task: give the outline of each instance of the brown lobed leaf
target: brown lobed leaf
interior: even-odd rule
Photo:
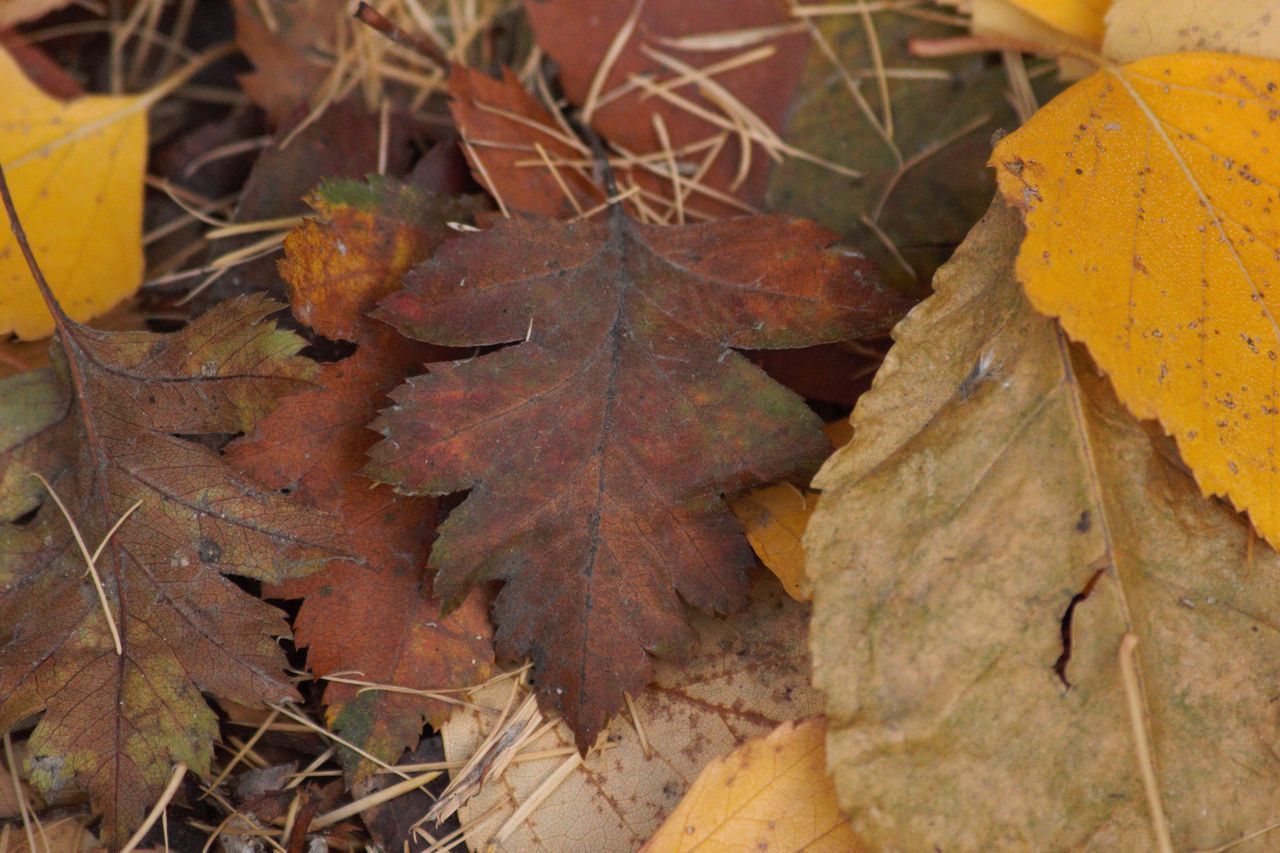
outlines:
[[[516,759],[498,779],[489,779],[459,813],[471,849],[481,850],[499,842],[508,850],[557,852],[568,850],[635,850],[649,838],[708,762],[789,719],[819,714],[823,696],[811,686],[806,639],[809,607],[786,597],[775,580],[758,572],[745,610],[728,618],[697,613],[689,620],[697,635],[696,648],[687,662],[655,661],[654,682],[634,698],[633,709],[611,720],[601,750],[588,753],[524,819],[509,825],[509,820],[571,756],[563,754],[574,745],[574,733],[562,722],[521,746]],[[494,715],[471,707],[454,715],[442,731],[447,757],[467,761],[493,724]],[[481,707],[503,707],[512,693],[511,683],[495,683],[469,697]],[[634,724],[637,716],[645,734],[642,741]]]
[[[1023,234],[1017,215],[998,201],[935,281],[936,292],[901,324],[875,388],[858,402],[853,442],[834,456],[815,481],[824,491],[805,538],[815,603],[812,642],[817,682],[828,694],[828,755],[843,808],[870,846],[909,849],[1155,849],[1167,824],[1173,850],[1218,848],[1272,824],[1277,779],[1274,686],[1280,678],[1280,660],[1273,615],[1280,604],[1280,557],[1254,542],[1245,519],[1202,496],[1164,435],[1129,416],[1082,350],[1070,347],[1055,323],[1032,310],[1015,278],[1014,263]],[[1132,674],[1125,677],[1125,647],[1136,639]],[[1150,762],[1142,760],[1134,732],[1150,747]]]
[[[333,544],[341,533],[332,518],[240,477],[209,447],[181,436],[214,436],[246,430],[283,395],[308,387],[314,366],[295,355],[304,341],[264,320],[280,306],[256,295],[225,303],[174,335],[96,331],[60,316],[52,367],[0,380],[0,552],[0,731],[44,711],[29,741],[27,767],[33,784],[48,795],[73,782],[87,789],[104,819],[104,835],[117,841],[137,824],[179,760],[202,776],[208,772],[217,721],[200,693],[250,704],[297,697],[282,671],[286,661],[274,638],[289,634],[282,614],[222,577],[225,572],[274,583],[312,570],[342,552]],[[61,498],[91,551],[121,521],[96,560],[104,601],[100,602],[67,520],[33,475],[42,474]],[[103,606],[120,632],[118,653]]]
[[[680,654],[692,639],[679,598],[705,610],[728,611],[741,606],[746,589],[743,572],[752,561],[736,520],[720,500],[721,493],[803,474],[829,452],[820,421],[797,396],[772,382],[732,348],[792,347],[851,337],[883,328],[902,308],[902,300],[883,288],[859,254],[832,246],[832,234],[809,222],[779,218],[741,219],[681,228],[639,226],[615,208],[605,221],[508,220],[448,244],[406,278],[406,288],[383,301],[376,314],[413,338],[451,346],[511,345],[490,354],[433,368],[392,393],[396,402],[374,424],[387,438],[372,448],[367,473],[408,493],[445,494],[470,488],[470,495],[442,526],[433,554],[439,592],[450,606],[460,602],[470,587],[493,579],[506,582],[495,603],[498,653],[509,660],[532,657],[540,697],[566,717],[585,751],[628,692],[650,680],[649,654]]]
[[[309,199],[318,216],[305,222],[288,238],[281,272],[289,287],[295,315],[325,336],[360,342],[356,355],[322,368],[319,388],[288,398],[247,437],[228,448],[228,461],[275,488],[288,488],[341,519],[348,533],[344,546],[360,559],[335,561],[309,577],[290,580],[269,590],[272,596],[305,599],[295,623],[298,645],[307,647],[309,668],[320,677],[343,672],[350,679],[418,690],[461,687],[486,678],[492,658],[491,635],[482,595],[473,595],[461,608],[442,619],[426,567],[437,514],[437,499],[400,496],[385,488],[374,489],[358,472],[378,435],[366,428],[392,388],[440,351],[406,340],[364,313],[396,286],[407,269],[430,254],[451,233],[445,222],[468,215],[465,208],[453,200],[432,198],[392,180],[374,177],[368,182],[330,181]],[[351,683],[329,682],[324,693],[329,723],[348,741],[388,763],[416,745],[424,720],[440,726],[452,707],[420,694],[379,690],[364,692]],[[353,752],[343,750],[344,764],[364,774],[376,769]]]

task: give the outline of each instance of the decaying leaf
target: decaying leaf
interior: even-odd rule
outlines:
[[[762,574],[754,581],[747,609],[726,619],[697,613],[690,621],[697,634],[697,649],[687,662],[655,661],[653,683],[633,699],[634,709],[611,720],[601,749],[576,760],[573,733],[563,722],[523,745],[500,778],[489,780],[459,814],[472,850],[500,843],[510,850],[555,853],[566,850],[635,850],[654,832],[706,764],[749,739],[763,735],[786,720],[820,713],[822,695],[811,686],[806,640],[809,607],[788,599],[774,580]],[[467,708],[455,714],[442,730],[446,754],[452,760],[467,761],[492,725],[495,715]],[[501,708],[511,696],[511,682],[493,684],[469,697],[481,707]],[[645,736],[642,740],[634,722],[638,718]]]
[[[461,201],[433,196],[394,180],[374,175],[366,181],[328,180],[308,196],[307,203],[315,213],[289,235],[285,242],[286,257],[279,263],[279,272],[288,289],[291,306],[297,319],[327,338],[384,345],[381,333],[386,327],[365,316],[381,298],[399,288],[405,272],[429,256],[453,233],[448,223],[469,220],[473,210]]]
[[[1110,59],[1127,62],[1153,55],[1188,51],[1221,51],[1275,59],[1280,58],[1280,18],[1271,0],[1233,0],[1226,2],[1207,3],[1194,0],[1114,0],[1106,16],[1106,33],[1102,52]]]
[[[582,107],[591,126],[620,149],[643,159],[635,179],[660,198],[675,196],[668,165],[658,152],[678,151],[678,166],[697,181],[684,181],[679,191],[690,208],[712,215],[740,215],[745,208],[739,198],[758,205],[778,153],[777,142],[804,66],[807,44],[785,5],[768,0],[739,0],[733,3],[689,3],[684,0],[651,0],[635,3],[612,0],[549,0],[525,5],[538,42],[559,64],[560,80],[570,100]]]
[[[1018,274],[1035,308],[1060,319],[1069,336],[1084,343],[1115,386],[1119,397],[1138,417],[1157,418],[1174,440],[1205,494],[1227,496],[1272,544],[1280,544],[1280,502],[1275,493],[1280,386],[1276,371],[1280,334],[1275,317],[1276,246],[1280,245],[1280,221],[1274,214],[1280,161],[1272,150],[1280,136],[1280,62],[1222,54],[1200,54],[1157,57],[1098,72],[1046,106],[1025,127],[1001,141],[992,157],[1003,197],[1024,212],[1028,233],[1018,259]]]
[[[812,642],[816,679],[828,695],[828,755],[843,808],[869,846],[908,849],[1155,849],[1157,823],[1169,826],[1173,849],[1211,849],[1273,824],[1277,769],[1273,687],[1280,676],[1280,653],[1273,615],[1280,603],[1280,557],[1252,542],[1247,523],[1226,507],[1202,498],[1163,437],[1128,414],[1081,350],[1069,347],[1055,323],[1031,310],[1013,274],[1021,233],[1016,214],[998,203],[935,280],[936,293],[901,323],[875,389],[860,400],[854,415],[855,438],[825,466],[816,483],[824,492],[805,537],[815,602]],[[1127,634],[1137,638],[1130,702],[1119,656]],[[1134,729],[1151,748],[1151,787],[1145,785]],[[1148,795],[1161,804],[1154,821]]]
[[[330,71],[325,62],[315,53],[318,47],[332,44],[343,7],[340,0],[309,0],[306,4],[279,0],[233,0],[237,46],[254,65],[255,71],[241,75],[239,82],[246,95],[266,112],[273,125],[280,127],[300,107],[308,110]]]
[[[789,347],[856,336],[882,327],[902,306],[858,254],[832,246],[833,235],[810,222],[777,218],[739,219],[682,228],[639,226],[615,208],[605,221],[563,224],[547,220],[511,220],[451,242],[406,278],[406,289],[384,300],[376,314],[413,338],[451,346],[513,345],[477,358],[437,366],[398,389],[375,426],[387,439],[373,447],[367,472],[407,493],[444,494],[470,488],[468,499],[443,524],[433,552],[439,594],[455,606],[472,585],[495,579],[506,582],[495,603],[498,653],[509,660],[531,657],[541,698],[566,716],[585,751],[613,711],[650,679],[649,654],[678,654],[691,640],[681,601],[721,613],[742,606],[750,553],[720,493],[795,476],[828,453],[820,422],[798,397],[771,382],[731,348]]]
[[[142,189],[146,158],[147,134],[146,98],[139,96],[88,96],[65,102],[49,97],[31,82],[6,50],[0,49],[0,86],[5,94],[0,110],[0,158],[20,209],[24,211],[29,238],[64,309],[75,320],[83,321],[102,314],[138,288],[142,275]],[[25,339],[44,337],[54,331],[53,321],[32,281],[14,239],[7,231],[0,232],[0,336],[12,332]]]
[[[995,184],[987,164],[994,130],[1017,126],[1017,118],[1003,95],[1009,84],[1004,69],[976,55],[925,59],[911,54],[911,39],[955,37],[955,27],[888,12],[874,15],[874,43],[860,14],[808,18],[808,27],[832,49],[830,55],[815,43],[793,103],[785,136],[787,142],[827,160],[856,167],[865,177],[860,180],[837,174],[820,164],[790,156],[774,168],[767,193],[770,209],[813,219],[863,246],[884,274],[925,292],[933,272],[951,253],[989,204]],[[883,104],[877,80],[844,75],[875,68],[877,54],[882,62],[902,75],[884,80],[889,106]],[[1055,84],[1044,76],[1036,81],[1039,94]],[[886,114],[892,122],[892,136],[886,126]],[[870,220],[881,235],[865,226]]]
[[[26,765],[32,782],[47,795],[73,782],[87,790],[104,819],[104,835],[117,843],[137,824],[178,761],[207,776],[217,722],[201,693],[249,704],[297,697],[283,673],[285,658],[274,638],[289,633],[282,614],[221,577],[223,573],[276,582],[314,569],[338,554],[339,528],[330,517],[237,476],[209,446],[180,436],[211,436],[247,430],[279,397],[308,387],[313,366],[295,355],[303,340],[263,320],[279,307],[257,296],[222,304],[175,335],[97,332],[56,313],[59,332],[52,367],[0,380],[0,479],[3,525],[0,529],[0,731],[43,711],[30,740]],[[93,576],[86,576],[87,550],[100,549]],[[44,477],[61,506],[36,478]]]
[[[839,809],[834,788],[826,772],[825,721],[819,718],[783,724],[766,736],[748,741],[730,754],[708,764],[678,806],[642,849],[650,853],[704,849],[731,850],[797,850],[845,853],[863,848]]]
[[[359,559],[332,562],[313,575],[288,581],[269,590],[273,596],[305,599],[295,623],[298,645],[308,647],[308,666],[319,677],[345,672],[346,681],[329,682],[324,695],[330,725],[347,740],[387,763],[416,745],[425,719],[438,726],[452,708],[421,693],[381,690],[363,691],[350,680],[420,691],[461,687],[485,679],[492,659],[491,636],[482,596],[474,594],[462,607],[443,619],[425,567],[438,513],[436,499],[397,495],[387,488],[375,489],[358,473],[377,435],[365,427],[385,402],[383,395],[439,352],[407,340],[364,315],[379,299],[397,287],[405,271],[431,253],[451,233],[446,222],[467,212],[454,200],[431,198],[397,182],[376,176],[367,183],[336,181],[323,185],[310,199],[318,215],[290,235],[281,271],[290,290],[295,316],[325,336],[360,342],[355,356],[322,368],[318,388],[288,398],[247,437],[228,448],[228,460],[264,484],[288,489],[341,519],[348,534],[344,546]],[[367,773],[377,768],[344,749],[344,764]]]
[[[501,81],[465,66],[454,65],[449,76],[450,111],[465,142],[465,151],[477,181],[509,212],[538,214],[563,219],[595,208],[605,200],[602,190],[592,177],[589,148],[555,122],[549,110],[527,92],[512,71],[505,69]]]

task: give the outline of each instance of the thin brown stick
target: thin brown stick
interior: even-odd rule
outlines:
[[[394,43],[417,53],[443,67],[448,67],[449,60],[430,42],[412,33],[406,32],[367,3],[361,1],[352,17],[384,36]]]

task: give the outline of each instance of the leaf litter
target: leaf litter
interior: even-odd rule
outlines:
[[[186,801],[191,776],[159,767],[147,783],[153,799],[174,778],[174,800],[146,803],[156,821],[147,843],[182,846],[175,833],[248,838],[292,849],[319,831],[343,846],[375,839],[389,849],[421,842],[440,849],[480,839],[477,818],[511,841],[546,823],[579,773],[598,774],[620,745],[607,739],[585,757],[545,701],[521,735],[559,739],[543,751],[522,749],[498,779],[545,762],[532,788],[507,813],[463,805],[466,824],[392,826],[374,812],[406,793],[444,784],[440,773],[466,762],[437,760],[427,737],[410,758],[397,756],[449,713],[481,714],[457,688],[484,677],[480,669],[448,675],[414,652],[393,666],[383,651],[436,648],[442,623],[430,604],[437,560],[428,549],[436,518],[457,518],[484,483],[467,495],[411,496],[366,486],[354,473],[363,448],[379,439],[359,424],[404,375],[434,376],[516,352],[550,329],[540,309],[496,341],[449,350],[400,338],[387,325],[358,316],[373,303],[360,289],[376,278],[379,296],[394,292],[405,268],[440,250],[405,239],[403,200],[429,186],[460,192],[474,177],[503,208],[508,188],[534,211],[576,221],[565,233],[586,234],[625,207],[636,227],[713,221],[724,214],[804,204],[878,255],[890,275],[925,280],[990,196],[991,175],[982,170],[990,127],[1027,119],[1056,88],[1049,65],[1007,51],[998,62],[927,58],[965,18],[918,2],[774,6],[767,20],[681,19],[658,2],[617,5],[618,20],[581,34],[582,51],[554,45],[551,29],[529,30],[500,3],[394,0],[346,19],[344,10],[315,4],[310,22],[282,0],[252,0],[234,9],[257,74],[248,91],[269,113],[268,124],[236,124],[254,137],[218,145],[198,165],[232,177],[204,193],[177,169],[147,180],[147,231],[165,251],[147,253],[149,288],[129,301],[134,323],[191,335],[191,309],[173,302],[185,296],[210,307],[249,286],[286,294],[273,269],[288,229],[332,229],[327,251],[302,243],[287,258],[311,261],[287,276],[327,283],[313,294],[290,288],[309,354],[325,363],[264,422],[263,432],[234,441],[226,459],[256,456],[264,490],[332,508],[360,560],[328,560],[312,577],[261,587],[262,595],[304,596],[287,607],[307,656],[286,647],[291,663],[325,676],[318,684],[290,674],[306,705],[275,702],[264,712],[220,696],[224,732],[204,778],[216,783],[202,800]],[[1043,624],[1041,673],[1070,699],[1096,684],[1099,611],[1113,594],[1114,570],[1089,564],[1055,587]],[[45,526],[62,525],[67,565],[86,566],[65,518],[76,522],[89,553],[106,538],[100,571],[107,612],[85,574],[83,612],[113,613],[109,551],[147,508],[125,500],[113,515],[84,514],[57,476],[45,477],[69,507],[65,517],[23,459],[0,470],[1,500],[25,529],[35,501]],[[178,44],[201,25],[145,0],[113,22],[103,78],[115,96],[145,88],[181,66],[181,58],[158,40],[167,27]],[[1184,802],[1166,790],[1166,743],[1140,726],[1150,637],[1109,658],[1107,702],[1122,693],[1131,747],[1143,802]],[[634,732],[635,768],[649,767],[690,733],[656,728],[645,690],[615,692],[612,731]],[[987,346],[949,376],[963,405],[976,407],[1018,374],[1018,360]],[[373,171],[405,181],[319,204],[317,223],[297,225],[298,197],[331,168],[347,174]],[[768,371],[792,375],[824,419],[838,418],[858,392],[803,374],[812,347],[785,363],[747,353]],[[185,87],[153,114],[158,139],[214,103],[244,102],[240,89],[205,82]],[[7,396],[33,405],[0,428],[6,439],[38,429],[54,386],[28,371]],[[466,209],[433,224],[477,246],[485,235],[536,226]],[[308,154],[308,137],[360,124],[364,161],[338,152],[333,168]],[[848,114],[870,141],[853,151],[828,148],[821,116]],[[247,768],[285,767],[300,768],[249,800],[229,783]],[[1159,833],[1161,811],[1173,839],[1187,832],[1167,807],[1139,809],[1129,774],[1132,824]],[[744,82],[806,53],[804,73],[769,86]],[[1060,535],[1093,540],[1105,517],[1086,509]],[[484,581],[454,618],[478,616],[500,587]],[[635,847],[675,801],[666,793],[625,843]],[[11,829],[39,838],[43,803],[34,800]],[[801,515],[779,525],[794,577]],[[42,363],[30,350],[3,346],[6,372]],[[522,670],[517,710],[548,683],[543,675]],[[711,480],[715,500],[772,474]],[[1244,561],[1263,566],[1270,552],[1244,529]],[[601,147],[621,184],[607,196],[600,178]],[[262,205],[236,189],[253,164]],[[1241,820],[1222,831],[1253,824],[1219,843],[1265,831],[1268,821]],[[631,128],[603,121],[615,104],[626,104]],[[28,729],[16,730],[14,767],[33,742]],[[514,70],[494,86],[479,73],[505,65]],[[857,440],[872,446],[893,438],[862,428]],[[660,680],[669,663],[639,652]],[[880,356],[874,347],[849,350],[873,366]],[[708,701],[732,701],[733,689],[721,684]],[[63,14],[92,22],[97,11],[78,7]],[[220,452],[228,431],[199,439]],[[451,87],[458,99],[447,117],[440,99]],[[79,49],[48,40],[61,61]],[[285,157],[283,173],[261,154],[269,149]],[[289,458],[289,448],[308,447],[312,462]],[[549,3],[534,13],[564,16],[563,4]],[[738,538],[733,562],[754,562]],[[594,126],[603,146],[565,117]],[[688,765],[687,780],[710,758],[710,750]],[[115,656],[106,622],[96,639]],[[1162,460],[1177,459],[1170,445],[1153,443]],[[745,624],[694,614],[692,623]],[[811,184],[790,183],[797,171],[812,170]],[[35,69],[37,51],[13,49]],[[766,494],[800,498],[788,484]],[[372,221],[371,244],[354,238]],[[330,729],[314,722],[326,705]],[[941,122],[939,102],[955,108]],[[562,69],[543,61],[545,47]]]

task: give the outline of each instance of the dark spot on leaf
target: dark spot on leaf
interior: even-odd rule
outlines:
[[[199,542],[197,548],[198,555],[201,562],[208,564],[216,564],[220,559],[222,552],[220,545],[207,537],[202,537]]]

